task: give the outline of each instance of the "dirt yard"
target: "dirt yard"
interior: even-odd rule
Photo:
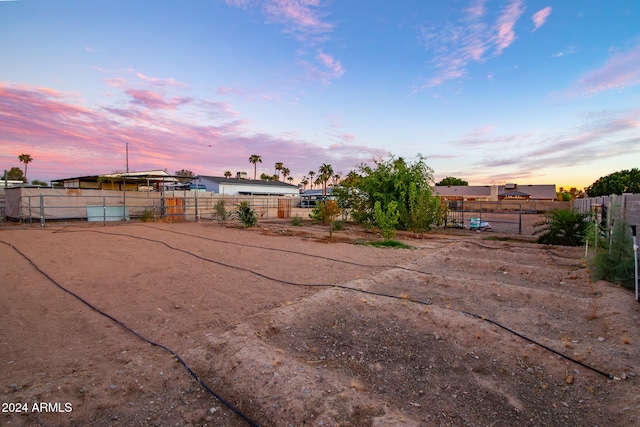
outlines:
[[[380,238],[355,228],[336,232],[331,242],[323,226],[294,227],[287,221],[270,221],[248,230],[213,223],[92,225],[86,223],[52,224],[43,229],[4,223],[0,231],[0,380],[3,426],[248,426],[640,426],[640,307],[632,293],[605,282],[591,282],[582,249],[535,245],[526,239],[499,240],[505,235],[464,230],[441,230],[419,236],[404,234],[397,237],[415,249],[376,248],[362,243]],[[244,419],[203,388],[167,348],[179,356],[206,386],[249,419]],[[106,317],[56,285],[63,287],[113,318]],[[158,345],[145,342],[113,319]]]

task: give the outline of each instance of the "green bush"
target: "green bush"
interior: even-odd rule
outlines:
[[[216,203],[214,208],[213,219],[215,219],[221,222],[225,221],[228,217],[229,215],[227,211],[226,210],[225,201],[226,200],[222,199],[217,202]]]
[[[299,215],[297,214],[292,217],[292,221],[291,222],[293,226],[302,226],[303,224],[303,218]]]
[[[141,221],[144,222],[148,222],[153,221],[153,212],[149,210],[145,209],[142,214],[141,217]]]
[[[244,201],[239,204],[237,213],[240,220],[244,228],[252,227],[257,225],[257,218],[254,211],[252,210],[248,201]]]
[[[333,223],[333,229],[337,231],[343,230],[344,226],[344,222],[341,220],[335,220]]]
[[[569,246],[578,246],[584,243],[589,225],[588,214],[566,209],[554,209],[545,214],[545,220],[534,224],[535,230],[533,235],[539,235],[536,243]]]
[[[605,280],[622,285],[626,288],[631,289],[635,289],[635,279],[632,237],[629,232],[630,228],[622,221],[615,223],[611,233],[611,246],[606,245],[602,245],[593,260],[594,271],[593,275],[596,280]]]

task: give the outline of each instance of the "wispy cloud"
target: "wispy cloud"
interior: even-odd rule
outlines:
[[[470,63],[485,61],[488,57],[499,55],[516,40],[515,25],[525,10],[523,0],[510,0],[500,11],[495,21],[491,22],[484,0],[476,0],[464,9],[462,17],[456,21],[439,24],[425,24],[420,29],[420,37],[426,49],[436,54],[432,63],[437,72],[427,83],[415,90],[418,91],[443,84],[444,82],[461,78],[467,75],[467,68]]]
[[[284,33],[291,35],[300,42],[303,47],[297,50],[298,61],[305,69],[309,78],[327,85],[333,80],[341,77],[345,71],[341,63],[331,55],[327,53],[320,47],[329,40],[329,36],[335,30],[335,24],[326,19],[329,14],[328,9],[329,1],[323,0],[225,0],[228,5],[244,9],[259,8],[264,15],[268,24],[280,25]],[[308,51],[318,51],[317,56],[312,60],[307,59]]]
[[[578,86],[584,91],[591,94],[609,90],[613,90],[622,89],[640,84],[640,43],[632,49],[626,52],[616,53],[608,59],[602,67],[588,72],[578,80]]]
[[[491,180],[500,180],[500,176],[509,176],[511,180],[520,177],[543,176],[546,171],[556,168],[569,168],[579,165],[593,165],[611,158],[640,154],[640,137],[638,133],[640,126],[640,110],[617,112],[602,112],[586,118],[589,124],[567,132],[538,136],[529,134],[501,136],[475,140],[475,146],[491,145],[500,142],[502,155],[496,153],[483,158],[474,165],[478,171],[488,171],[502,170],[499,174],[490,175]],[[517,145],[518,150],[511,150],[510,145]],[[460,144],[460,140],[453,143]]]
[[[328,13],[323,8],[325,2],[318,0],[270,0],[264,2],[262,7],[269,21],[275,23],[283,25],[286,32],[292,34],[301,41],[318,41],[322,35],[327,33],[333,30],[334,24],[324,20]]]
[[[548,6],[535,13],[532,17],[532,18],[534,25],[534,31],[535,31],[545,24],[545,23],[547,19],[551,13],[552,9],[550,6]]]

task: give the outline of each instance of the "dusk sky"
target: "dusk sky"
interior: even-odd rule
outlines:
[[[447,176],[462,178],[472,185],[514,183],[585,187],[604,175],[640,166],[640,0],[397,0],[134,0],[24,0],[0,2],[0,171],[20,166],[19,154],[32,154],[27,173],[30,182],[125,171],[125,144],[129,145],[129,170],[188,169],[199,175],[223,175],[226,170],[254,172],[248,158],[254,153],[263,157],[257,173],[273,174],[276,161],[289,168],[296,182],[325,162],[344,175],[362,163],[391,154],[412,161],[421,153],[438,181]]]

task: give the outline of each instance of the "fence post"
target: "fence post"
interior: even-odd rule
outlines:
[[[106,198],[107,197],[103,196],[103,226],[106,226]]]
[[[638,247],[636,237],[636,225],[631,225],[633,238],[634,263],[634,270],[635,276],[634,274],[635,282],[635,297],[637,302],[640,302],[638,291],[638,260],[637,255]]]
[[[45,226],[44,207],[44,195],[40,194],[40,226],[43,227]]]
[[[519,207],[519,234],[522,234],[522,205],[520,202]]]

